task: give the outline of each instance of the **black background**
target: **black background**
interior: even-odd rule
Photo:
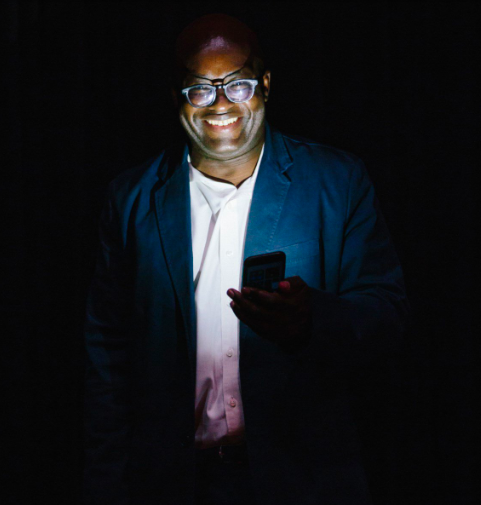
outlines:
[[[202,14],[221,11],[238,16],[258,32],[272,68],[272,92],[268,107],[268,121],[287,133],[300,135],[356,153],[366,163],[404,268],[414,318],[401,356],[379,365],[359,381],[356,413],[364,446],[364,456],[375,504],[474,504],[479,485],[474,469],[479,460],[474,413],[475,384],[479,368],[477,270],[475,219],[478,191],[474,178],[477,87],[475,60],[479,53],[479,10],[473,2],[431,3],[249,3],[238,9],[229,9],[228,3],[92,2],[10,1],[2,2],[4,60],[2,97],[8,149],[2,157],[2,202],[7,204],[2,258],[2,341],[5,381],[2,452],[7,461],[6,503],[79,504],[82,460],[82,398],[84,353],[81,329],[86,292],[92,274],[97,245],[97,221],[107,183],[119,173],[157,154],[178,132],[177,119],[170,99],[166,69],[175,35],[187,23]]]

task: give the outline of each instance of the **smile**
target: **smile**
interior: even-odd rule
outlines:
[[[204,120],[209,124],[215,126],[226,126],[235,123],[239,118],[237,117],[235,118],[233,118],[225,120],[217,121],[219,120]]]

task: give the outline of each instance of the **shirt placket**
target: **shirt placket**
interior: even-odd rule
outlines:
[[[239,387],[239,372],[238,365],[239,361],[238,344],[238,320],[230,306],[231,299],[225,294],[229,288],[239,289],[239,258],[238,229],[239,225],[238,204],[236,198],[232,198],[225,205],[220,216],[220,252],[221,296],[222,360],[224,401],[227,426],[229,434],[235,433],[241,425],[240,413],[242,409]]]

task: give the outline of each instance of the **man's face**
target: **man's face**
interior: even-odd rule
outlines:
[[[249,54],[238,46],[223,41],[223,44],[205,47],[200,51],[188,58],[186,62],[187,73],[183,82],[183,87],[199,84],[225,84],[240,78],[257,78],[259,83],[256,87],[254,95],[248,102],[234,103],[228,100],[223,89],[217,89],[215,102],[209,106],[200,108],[192,107],[183,96],[179,109],[180,121],[195,149],[199,151],[204,157],[221,161],[234,159],[247,153],[264,140],[265,106],[269,89],[270,73],[266,72],[263,76],[256,75]],[[215,125],[208,122],[235,119],[234,123],[224,126]]]

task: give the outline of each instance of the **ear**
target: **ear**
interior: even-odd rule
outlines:
[[[264,73],[262,80],[262,90],[264,97],[264,101],[267,102],[270,91],[271,74],[270,70],[266,70]]]

